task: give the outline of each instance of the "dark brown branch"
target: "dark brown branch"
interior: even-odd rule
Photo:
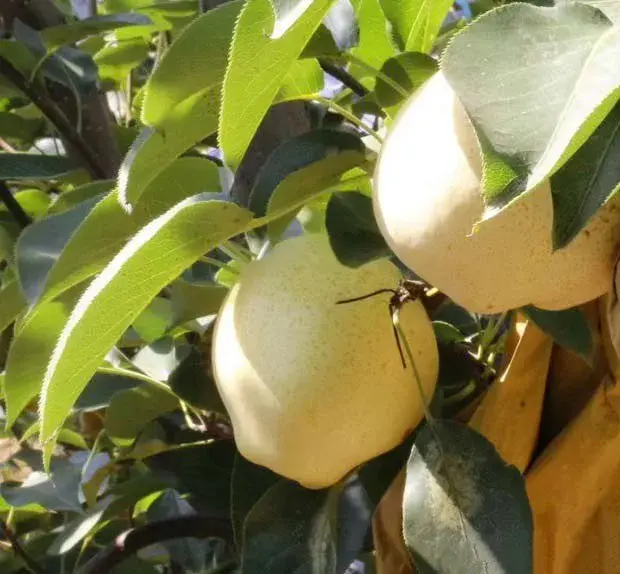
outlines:
[[[108,574],[116,566],[142,549],[156,543],[178,538],[189,537],[203,539],[212,537],[219,538],[231,543],[233,542],[233,535],[232,526],[229,520],[222,518],[199,516],[187,516],[179,518],[155,522],[146,525],[126,532],[117,537],[114,545],[97,554],[78,570],[78,574]]]
[[[17,557],[21,558],[29,570],[35,574],[44,574],[44,570],[25,550],[21,545],[17,537],[3,519],[0,519],[0,531],[6,538],[9,542],[14,553]]]
[[[60,108],[39,89],[34,86],[6,59],[0,57],[0,75],[4,76],[30,99],[54,125],[66,141],[79,153],[81,162],[95,179],[106,179],[106,173],[100,167],[96,156],[88,144],[67,118]]]
[[[5,182],[0,180],[0,200],[6,207],[9,212],[22,229],[26,227],[31,223],[31,219],[21,206],[8,187]]]
[[[363,97],[369,93],[369,90],[364,86],[355,78],[345,70],[324,58],[319,58],[318,61],[324,72],[343,83],[346,87],[350,88],[353,92],[360,97]]]

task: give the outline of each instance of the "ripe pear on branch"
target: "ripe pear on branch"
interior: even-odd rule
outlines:
[[[394,253],[414,272],[468,310],[484,314],[497,313],[531,304],[547,310],[566,309],[596,298],[607,292],[620,237],[620,199],[613,199],[603,206],[574,240],[562,249],[553,252],[552,239],[553,209],[550,184],[546,181],[494,217],[481,223],[475,233],[473,228],[482,218],[484,207],[481,191],[482,159],[476,134],[467,114],[442,72],[438,72],[405,104],[392,125],[381,151],[374,178],[374,212],[382,233]]]
[[[415,369],[403,367],[395,340],[388,306],[390,295],[384,294],[343,305],[336,302],[386,288],[396,288],[401,278],[399,270],[387,260],[374,261],[356,269],[343,266],[333,254],[327,235],[309,234],[280,242],[265,257],[246,266],[221,307],[213,335],[212,364],[217,387],[230,416],[238,448],[246,458],[310,488],[321,488],[334,484],[359,465],[396,446],[422,420],[424,408],[415,376],[417,372],[427,401],[432,397],[438,374],[438,350],[431,322],[420,300],[406,302],[400,309],[400,324],[415,359]]]

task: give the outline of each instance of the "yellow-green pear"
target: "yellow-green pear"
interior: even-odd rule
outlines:
[[[525,197],[491,219],[483,222],[475,233],[472,226],[480,221],[484,207],[481,192],[482,159],[475,132],[467,114],[442,72],[437,72],[403,107],[391,127],[381,151],[374,177],[374,212],[383,236],[397,256],[418,275],[472,312],[495,313],[531,304],[550,311],[568,308],[598,297],[609,289],[614,262],[620,240],[620,205],[618,200],[611,200],[592,218],[585,229],[566,247],[553,252],[552,245],[553,208],[549,182],[544,182]]]
[[[241,454],[254,463],[264,466],[309,488],[321,488],[334,484],[359,465],[396,446],[423,418],[423,406],[411,363],[403,368],[393,332],[388,305],[390,293],[351,303],[336,304],[341,300],[364,295],[379,289],[397,287],[402,275],[388,260],[374,261],[354,270],[339,264],[325,234],[306,234],[279,243],[265,257],[246,265],[221,308],[213,334],[212,367],[219,392],[231,418],[236,442]],[[404,303],[401,312],[401,322],[412,350],[426,399],[432,397],[438,374],[438,351],[432,326],[421,301]]]

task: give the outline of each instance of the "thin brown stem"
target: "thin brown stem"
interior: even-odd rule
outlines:
[[[106,574],[112,571],[119,564],[142,549],[154,544],[173,539],[188,537],[203,539],[213,537],[220,538],[228,542],[233,543],[233,534],[231,522],[227,519],[218,517],[192,516],[186,516],[178,518],[154,522],[138,528],[130,530],[118,536],[112,546],[97,554],[78,570],[78,574]]]
[[[54,101],[49,98],[42,90],[38,89],[7,60],[0,56],[0,74],[11,82],[31,100],[52,123],[67,142],[73,146],[84,166],[95,179],[106,179],[107,175],[100,165],[96,155],[85,140]]]

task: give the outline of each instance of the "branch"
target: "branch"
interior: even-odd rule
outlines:
[[[156,543],[178,538],[190,537],[204,539],[212,537],[220,538],[228,542],[233,542],[233,536],[232,525],[228,519],[202,516],[187,516],[183,517],[154,522],[138,528],[129,530],[116,538],[114,545],[98,553],[79,569],[78,574],[108,574],[116,566],[142,549]]]
[[[4,181],[0,180],[0,200],[6,207],[18,224],[23,229],[31,223],[31,219],[23,209],[10,190]]]
[[[9,542],[15,555],[21,558],[30,571],[36,574],[44,574],[44,570],[25,550],[21,545],[17,537],[3,519],[0,519],[0,531],[2,531]]]
[[[360,97],[363,97],[369,93],[369,90],[364,86],[355,78],[344,69],[337,66],[324,58],[319,58],[318,61],[324,72],[343,83],[346,86],[351,89],[354,93]]]
[[[53,100],[49,99],[39,91],[6,59],[0,57],[0,75],[4,76],[29,98],[55,126],[61,134],[77,151],[83,164],[96,179],[106,179],[106,175],[100,167],[96,156],[88,144]]]

